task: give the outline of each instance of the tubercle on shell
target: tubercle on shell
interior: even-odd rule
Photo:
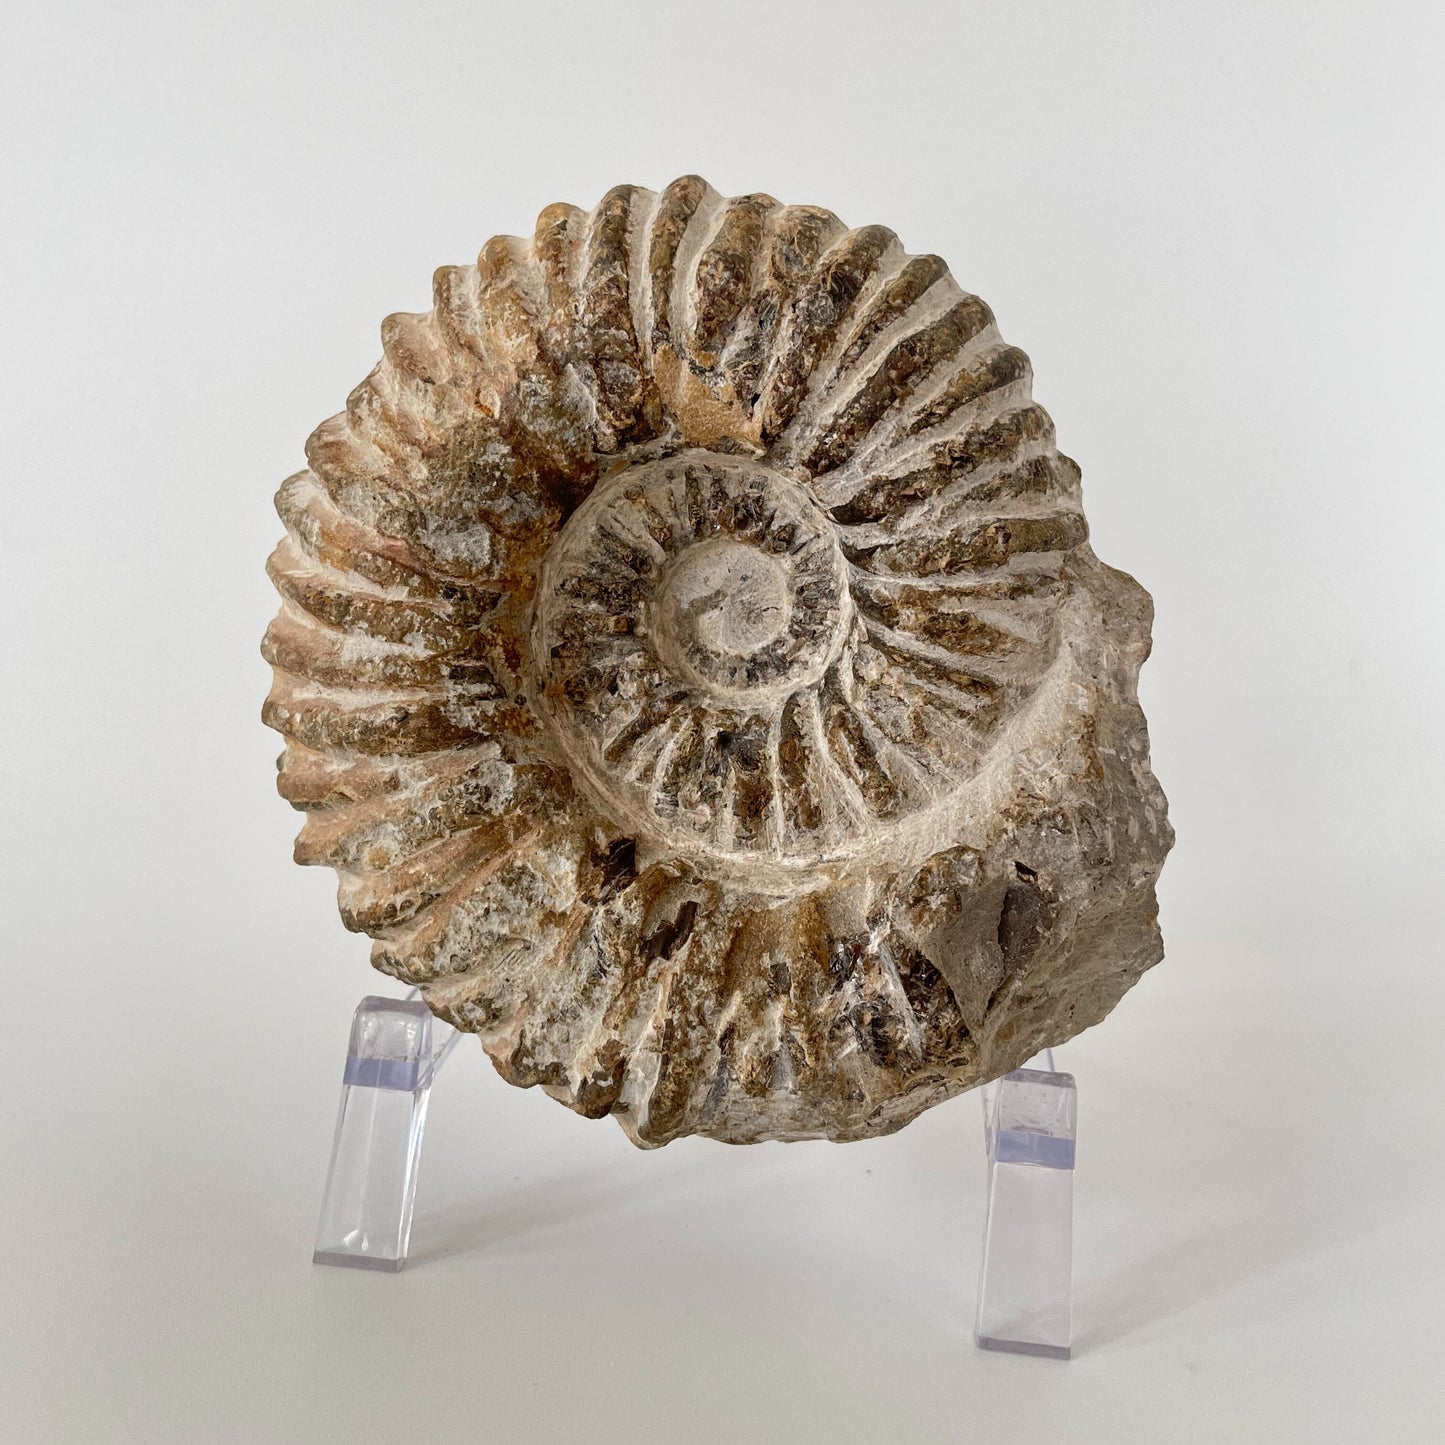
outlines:
[[[692,1132],[731,1141],[879,1135],[1101,1017],[1160,952],[1152,888],[1171,838],[1133,685],[1148,644],[1147,596],[1089,551],[1075,465],[1055,450],[1052,422],[1031,397],[1028,357],[1002,340],[989,307],[959,289],[938,257],[910,257],[885,227],[847,228],[829,212],[753,196],[725,200],[694,176],[658,193],[618,186],[591,212],[548,206],[531,239],[493,238],[473,265],[438,269],[431,312],[386,318],[381,363],[307,443],[308,465],[277,496],[287,534],[269,568],[284,603],[262,646],[277,675],[264,718],[287,736],[279,788],[306,816],[296,858],[337,868],[344,921],[373,935],[375,966],[418,985],[435,1011],[480,1037],[502,1073],[591,1115],[611,1114],[644,1147]]]

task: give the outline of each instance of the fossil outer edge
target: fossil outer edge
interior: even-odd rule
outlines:
[[[1153,615],[1148,594],[1089,549],[1076,465],[1056,450],[1051,419],[1031,398],[1029,362],[935,256],[908,256],[890,231],[758,195],[725,199],[691,176],[658,193],[619,186],[592,212],[549,206],[531,238],[494,237],[473,265],[438,270],[432,311],[385,320],[382,362],[308,442],[308,464],[276,498],[286,533],[269,566],[283,603],[262,647],[275,672],[264,719],[286,736],[279,791],[306,815],[295,858],[336,868],[344,923],[374,937],[374,966],[418,987],[436,1014],[479,1036],[501,1074],[596,1118],[610,1113],[644,1147],[694,1133],[732,1142],[878,1136],[1097,1022],[1162,954],[1154,886],[1172,839],[1135,690]]]

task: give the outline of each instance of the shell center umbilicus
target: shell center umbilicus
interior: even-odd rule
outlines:
[[[855,614],[836,528],[798,480],[751,459],[693,450],[636,464],[603,482],[568,521],[545,561],[537,595],[533,650],[538,698],[566,750],[615,821],[729,852],[776,849],[788,822],[781,776],[779,721],[791,701],[816,691],[849,644]]]
[[[666,632],[680,651],[708,663],[747,660],[785,633],[791,611],[790,590],[784,569],[773,557],[748,544],[721,537],[693,546],[677,561],[662,590],[656,611],[659,633]]]

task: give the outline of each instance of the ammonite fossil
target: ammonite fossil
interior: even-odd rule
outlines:
[[[1148,594],[1089,550],[1076,465],[1056,451],[1051,420],[1030,398],[1030,364],[935,256],[909,256],[884,227],[846,228],[831,212],[754,195],[727,200],[690,176],[657,193],[620,186],[591,211],[549,206],[531,239],[493,238],[475,264],[436,272],[433,310],[383,323],[384,360],[308,443],[309,468],[284,483],[277,504],[288,533],[270,563],[283,603],[263,648],[276,673],[264,718],[287,737],[279,790],[307,815],[295,856],[337,868],[345,924],[373,935],[375,967],[419,986],[433,1011],[480,1038],[502,1075],[594,1116],[613,1115],[642,1146],[694,1133],[729,1141],[876,1136],[1099,1020],[1161,952],[1153,887],[1171,838],[1134,689],[1152,621]]]

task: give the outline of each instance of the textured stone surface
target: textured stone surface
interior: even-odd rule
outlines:
[[[287,736],[279,790],[307,815],[295,857],[337,868],[345,924],[373,935],[375,966],[419,986],[437,1014],[479,1035],[500,1072],[594,1117],[611,1113],[642,1146],[696,1133],[732,1141],[878,1135],[1101,1019],[1162,952],[1153,887],[1171,838],[1134,687],[1149,646],[1149,596],[1089,549],[1075,464],[1056,451],[1051,420],[1031,399],[1029,363],[935,256],[909,257],[886,228],[847,229],[829,212],[751,196],[725,201],[692,176],[658,194],[621,186],[589,214],[562,204],[542,212],[533,239],[493,238],[474,265],[437,271],[433,311],[383,323],[384,360],[308,443],[308,465],[277,496],[287,535],[270,562],[283,605],[263,644],[276,675],[264,717]]]

